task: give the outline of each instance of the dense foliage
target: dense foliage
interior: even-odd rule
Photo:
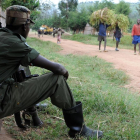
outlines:
[[[83,9],[80,11],[70,12],[68,22],[68,24],[71,30],[75,31],[74,32],[74,34],[76,30],[84,30],[84,29],[86,25],[89,20],[89,16],[86,10],[84,9]]]
[[[110,11],[109,13],[111,17],[109,21],[106,22],[111,23],[112,23],[113,19],[113,13],[114,11],[116,15],[121,14],[121,19],[120,16],[118,20],[123,19],[123,20],[122,24],[124,23],[127,24],[125,28],[119,22],[120,27],[126,29],[127,25],[128,27],[130,32],[132,28],[132,27],[136,22],[139,17],[139,4],[135,4],[133,3],[131,4],[126,2],[122,0],[117,4],[113,3],[112,0],[102,0],[101,2],[97,1],[94,1],[82,3],[78,3],[78,0],[61,0],[58,5],[58,7],[51,2],[50,0],[46,0],[45,2],[40,0],[0,0],[0,4],[4,9],[6,8],[10,5],[17,4],[23,5],[27,7],[31,10],[31,17],[35,22],[36,24],[32,28],[36,30],[43,24],[53,27],[57,27],[56,28],[60,27],[64,29],[68,29],[68,28],[74,31],[74,33],[77,29],[79,30],[83,30],[87,22],[88,24],[91,19],[90,16],[93,12],[97,11],[106,7],[111,10]],[[96,27],[97,30],[98,26],[98,20],[97,18],[95,24],[92,24],[92,26]],[[122,18],[123,15],[126,15],[125,19]],[[128,21],[129,21],[129,25],[128,26]],[[108,16],[107,19],[109,19]]]
[[[61,10],[61,15],[63,18],[64,23],[67,23],[63,25],[66,27],[64,28],[68,28],[68,24],[69,14],[70,11],[76,11],[77,5],[78,5],[78,1],[76,0],[61,0],[58,5],[60,12]]]
[[[30,9],[31,11],[31,19],[35,20],[38,16],[40,13],[41,12],[37,11],[37,9],[39,6],[39,0],[1,0],[0,2],[3,9],[5,9],[10,6],[13,5],[21,5],[26,7]]]
[[[116,3],[115,12],[117,14],[123,14],[127,16],[129,15],[131,11],[130,8],[130,4],[125,2],[122,0],[117,4]]]

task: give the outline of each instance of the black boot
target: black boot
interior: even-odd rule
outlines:
[[[69,136],[73,138],[77,135],[83,136],[87,138],[98,138],[96,137],[101,138],[103,136],[103,132],[101,131],[94,130],[96,131],[94,131],[86,126],[84,123],[82,108],[82,103],[80,102],[76,102],[77,105],[74,107],[68,110],[64,110],[63,108],[63,113],[66,124],[70,129],[69,132]]]
[[[34,126],[42,126],[43,124],[43,123],[38,116],[37,110],[33,112],[29,112],[29,113],[32,117],[32,119]]]
[[[38,116],[37,110],[32,111],[28,109],[24,111],[22,115],[22,116],[24,119],[26,124],[30,126],[31,120],[27,119],[26,120],[26,115],[29,116],[31,116],[32,117],[32,121],[34,126],[42,126],[43,124],[43,123]]]

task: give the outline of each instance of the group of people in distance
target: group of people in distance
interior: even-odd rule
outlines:
[[[55,29],[55,26],[53,29],[53,36],[54,38],[56,33],[57,35],[57,44],[61,43],[61,37],[63,32],[61,28]],[[38,35],[39,39],[41,34],[43,38],[44,31],[40,29],[38,29]]]
[[[139,20],[138,18],[137,23],[136,25],[135,23],[132,29],[132,44],[134,44],[134,55],[136,55],[136,45],[139,44],[139,56],[140,54],[140,18]],[[102,51],[107,52],[106,47],[106,31],[109,26],[110,26],[112,25],[108,25],[104,23],[101,23],[100,21],[99,28],[98,38],[99,44],[99,50],[101,53],[101,42],[104,41],[104,50]],[[118,47],[120,40],[123,35],[122,36],[121,30],[118,25],[116,22],[116,26],[113,36],[113,41],[115,36],[116,42],[116,46],[115,50],[118,51],[119,51]]]
[[[132,29],[132,44],[134,44],[134,55],[136,55],[136,45],[139,44],[139,56],[140,54],[140,18],[139,20],[138,18],[137,23],[136,25],[135,23]],[[110,25],[106,25],[108,24],[102,23],[100,21],[99,28],[98,38],[99,44],[99,49],[100,53],[102,51],[101,49],[101,42],[104,41],[104,49],[103,51],[105,52],[109,52],[106,49],[106,41],[107,43],[106,35],[106,31],[109,26],[112,26]],[[116,41],[116,46],[115,51],[119,51],[118,47],[119,45],[120,40],[123,35],[120,28],[119,27],[117,22],[116,25],[115,30],[113,36],[113,42],[115,37]],[[57,43],[61,43],[62,28],[61,30],[61,28],[55,29],[55,26],[53,29],[53,37],[55,37],[56,32],[57,34]]]

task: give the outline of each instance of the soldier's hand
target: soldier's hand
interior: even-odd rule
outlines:
[[[67,81],[67,78],[68,80],[69,75],[68,71],[66,71],[67,72],[63,75]]]
[[[58,63],[54,62],[51,61],[47,59],[40,55],[32,61],[32,63],[35,67],[36,66],[47,69],[53,72],[54,74],[63,75],[66,79],[67,81],[69,74],[67,70],[66,70],[64,66]]]

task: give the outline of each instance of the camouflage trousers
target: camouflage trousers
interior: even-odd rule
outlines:
[[[7,88],[0,89],[0,92],[5,95],[4,96],[2,100],[0,100],[0,118],[2,118],[13,114],[17,112],[30,107],[50,97],[51,99],[52,104],[62,109],[69,109],[75,106],[76,104],[71,91],[66,81],[62,75],[58,75],[51,73],[47,73],[49,74],[45,74],[38,77],[34,77],[30,79],[20,83],[15,83],[10,86],[4,86]]]

